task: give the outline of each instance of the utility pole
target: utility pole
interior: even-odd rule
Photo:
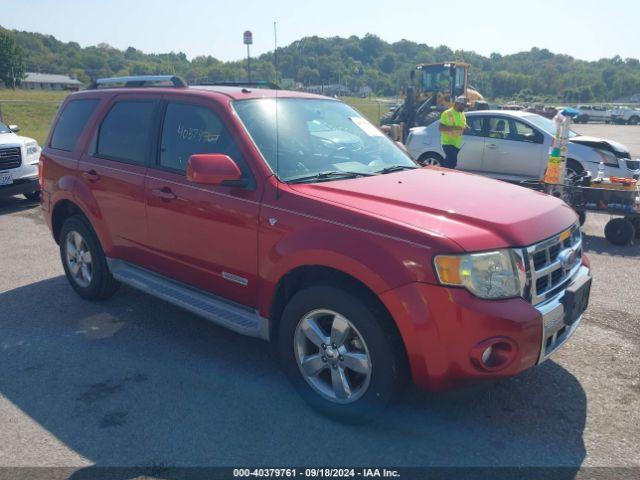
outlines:
[[[243,37],[243,41],[247,48],[247,79],[249,83],[251,81],[251,77],[250,54],[250,46],[252,43],[252,32],[248,30],[244,32]]]

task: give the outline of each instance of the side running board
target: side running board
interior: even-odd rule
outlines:
[[[107,258],[108,265],[114,278],[130,286],[192,312],[222,326],[241,334],[269,340],[269,320],[260,316],[256,310],[234,303],[211,294],[188,286],[122,260]]]

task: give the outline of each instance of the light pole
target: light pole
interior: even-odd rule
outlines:
[[[244,32],[243,37],[243,41],[244,43],[247,47],[247,79],[249,83],[251,80],[250,53],[250,46],[252,43],[252,32],[248,30]]]

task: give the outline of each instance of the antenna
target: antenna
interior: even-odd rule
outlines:
[[[276,88],[275,93],[275,112],[276,134],[276,141],[275,145],[276,149],[276,169],[275,173],[276,179],[276,190],[275,194],[276,200],[280,198],[279,185],[280,181],[279,176],[279,135],[278,112],[278,91]],[[275,80],[277,85],[278,75],[278,68],[277,45],[277,21],[274,21],[274,56]]]

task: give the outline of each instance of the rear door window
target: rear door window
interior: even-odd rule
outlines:
[[[95,149],[95,156],[107,159],[141,165],[147,163],[149,157],[152,150],[154,121],[157,102],[152,100],[150,101],[133,100],[129,101],[119,101],[114,104],[102,122],[97,137]]]
[[[236,162],[246,177],[247,169],[243,158],[235,142],[230,133],[218,115],[211,109],[203,106],[185,103],[169,102],[166,108],[163,122],[159,161],[160,167],[182,173],[186,171],[188,161],[190,156],[196,154],[218,153],[227,155]]]
[[[50,144],[51,148],[67,151],[73,151],[80,136],[94,111],[99,103],[99,99],[80,99],[68,102],[61,113],[54,128]]]

